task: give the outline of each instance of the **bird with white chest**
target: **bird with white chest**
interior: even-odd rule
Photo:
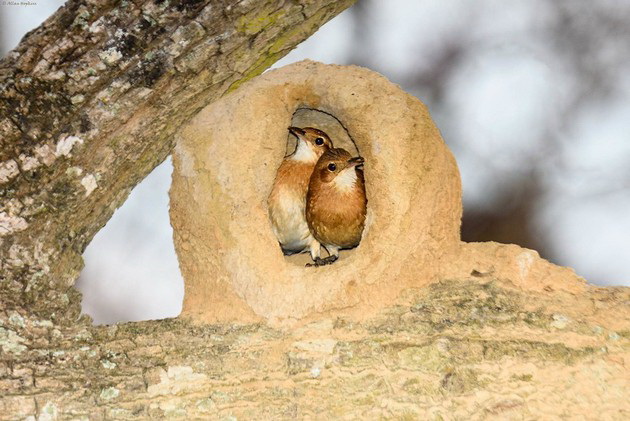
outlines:
[[[313,260],[318,260],[320,256],[320,244],[311,233],[305,216],[306,196],[311,175],[318,160],[325,152],[334,147],[330,138],[324,131],[310,127],[289,127],[289,132],[297,137],[297,143],[295,151],[284,159],[279,168],[268,201],[269,214],[273,231],[277,238],[284,253],[289,254],[309,252]]]
[[[344,149],[338,148],[331,148],[320,157],[312,173],[307,194],[306,215],[307,222],[312,235],[329,252],[329,256],[323,259],[314,257],[314,264],[308,266],[320,266],[332,263],[338,259],[340,249],[346,249],[355,247],[360,243],[365,222],[367,207],[367,201],[363,169],[364,160],[361,156],[354,157]]]

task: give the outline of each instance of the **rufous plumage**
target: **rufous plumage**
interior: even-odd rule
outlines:
[[[333,147],[330,137],[324,132],[318,129],[310,127],[289,127],[289,132],[297,137],[297,145],[295,151],[284,159],[279,168],[268,201],[269,214],[273,230],[284,253],[289,254],[310,252],[312,260],[320,259],[320,245],[310,232],[305,216],[306,196],[310,178],[316,163],[323,153]]]
[[[315,266],[329,264],[337,260],[340,249],[355,248],[360,242],[365,222],[367,201],[363,171],[361,167],[365,160],[361,157],[352,157],[350,153],[340,148],[331,148],[322,154],[315,167],[310,178],[306,202],[306,217],[309,228],[315,240],[325,247],[329,254],[327,258],[314,258]]]

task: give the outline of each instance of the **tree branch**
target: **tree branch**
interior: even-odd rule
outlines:
[[[390,419],[475,418],[495,415],[500,419],[530,417],[588,418],[596,413],[601,419],[627,419],[630,412],[627,401],[628,338],[630,289],[590,289],[583,294],[517,292],[499,281],[486,278],[443,282],[407,294],[406,303],[388,309],[379,317],[359,323],[344,319],[324,319],[287,333],[260,326],[194,326],[182,320],[133,323],[109,327],[92,327],[84,323],[59,328],[42,320],[11,314],[8,319],[0,319],[0,386],[4,396],[0,398],[0,419],[23,419],[31,415],[44,419],[137,419],[182,417],[192,419],[300,419],[309,418]]]
[[[133,187],[170,153],[178,128],[204,106],[264,70],[355,0],[259,1],[232,0],[124,1],[71,0],[39,28],[26,35],[19,46],[0,62],[0,297],[5,310],[24,308],[57,320],[75,320],[80,311],[79,300],[72,286],[82,267],[81,254],[94,235],[124,201]]]

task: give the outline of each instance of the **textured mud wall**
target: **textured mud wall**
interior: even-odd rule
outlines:
[[[246,322],[264,320],[274,325],[289,325],[297,321],[321,318],[324,313],[364,318],[393,303],[401,291],[443,279],[492,276],[508,280],[523,289],[582,291],[586,283],[569,269],[558,267],[540,258],[536,252],[511,245],[460,242],[461,190],[458,169],[424,105],[378,74],[360,67],[327,65],[306,60],[255,78],[233,93],[205,108],[182,132],[175,149],[173,182],[171,192],[171,215],[177,252],[185,282],[184,316],[202,322],[225,321]],[[356,249],[343,252],[337,264],[318,268],[305,268],[306,256],[283,257],[268,221],[267,200],[277,168],[291,145],[286,131],[289,124],[311,125],[328,130],[338,145],[357,150],[366,159],[365,170],[368,199],[368,215],[362,242]]]
[[[376,309],[391,302],[402,289],[428,277],[418,277],[418,268],[434,267],[436,257],[454,249],[458,245],[461,210],[461,195],[458,171],[452,156],[444,144],[424,105],[381,76],[364,68],[332,66],[306,61],[265,74],[204,109],[182,133],[174,153],[174,173],[171,194],[171,217],[175,232],[175,244],[185,282],[184,314],[201,321],[224,320],[248,321],[262,318],[274,323],[290,322],[312,313],[351,307],[358,310]],[[366,226],[360,246],[329,267],[306,268],[284,258],[270,227],[266,203],[277,168],[286,152],[287,128],[299,108],[318,109],[337,118],[343,125],[366,161],[365,169],[369,206]]]

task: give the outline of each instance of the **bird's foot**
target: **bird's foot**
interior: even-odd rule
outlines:
[[[334,263],[338,258],[338,256],[337,256],[332,255],[322,259],[323,258],[316,257],[313,263],[308,263],[307,262],[306,267],[316,267],[328,265]]]

